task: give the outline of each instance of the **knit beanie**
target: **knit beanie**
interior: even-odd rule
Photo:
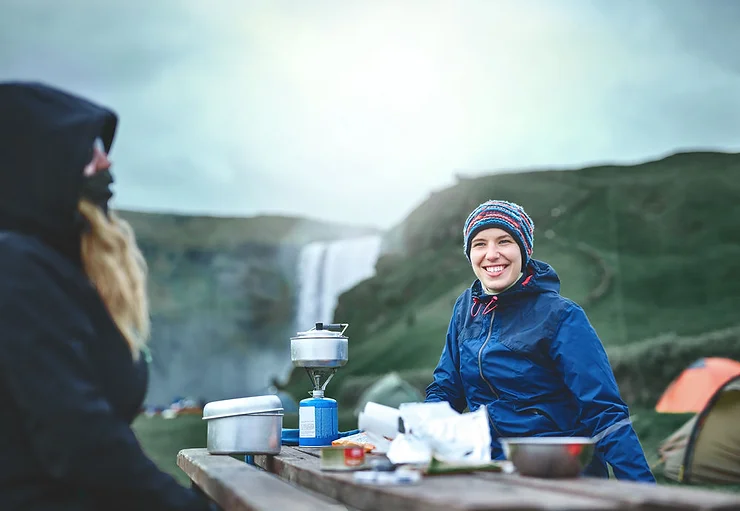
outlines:
[[[521,206],[511,202],[496,200],[489,200],[472,211],[465,222],[463,231],[465,256],[470,260],[471,242],[475,235],[482,230],[490,228],[499,228],[509,233],[519,245],[522,256],[522,268],[526,267],[532,257],[533,245],[534,223]]]

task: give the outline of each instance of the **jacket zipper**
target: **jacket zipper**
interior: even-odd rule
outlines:
[[[489,325],[489,329],[487,337],[480,349],[478,355],[479,373],[482,380],[487,384],[494,395],[496,399],[499,399],[499,394],[485,377],[483,373],[482,366],[482,354],[483,350],[486,346],[490,339],[492,333],[492,329],[493,323],[495,316],[495,311],[492,311],[491,316],[491,320]],[[503,436],[498,429],[493,421],[490,412],[487,414],[489,421],[496,432],[500,437]]]

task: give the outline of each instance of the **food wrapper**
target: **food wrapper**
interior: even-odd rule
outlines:
[[[403,433],[399,434],[391,443],[387,456],[394,464],[430,464],[433,459],[452,465],[481,466],[491,463],[490,450],[490,434],[487,411],[482,407],[473,412],[461,414],[452,409],[447,402],[437,403],[403,403],[399,409],[403,427]]]
[[[490,455],[490,438],[489,421],[486,409],[482,407],[473,412],[461,414],[452,409],[447,401],[436,403],[406,403],[400,406],[400,411],[406,432],[429,445],[435,458],[441,461],[450,462],[464,462],[487,463],[491,460]]]
[[[392,463],[397,464],[426,465],[432,458],[432,451],[430,446],[422,440],[411,435],[402,434],[398,434],[391,443],[386,455]]]
[[[372,452],[385,452],[393,464],[429,465],[433,459],[456,466],[485,466],[491,462],[489,421],[486,409],[482,407],[473,412],[461,414],[451,408],[448,402],[424,403],[404,403],[397,409],[375,403],[368,402],[358,418],[358,426],[366,435],[365,441],[374,445]]]
[[[332,446],[353,446],[362,447],[368,453],[373,451],[376,447],[365,432],[362,432],[340,438],[332,441]]]

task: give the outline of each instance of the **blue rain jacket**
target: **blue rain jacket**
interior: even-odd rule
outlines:
[[[475,411],[481,406],[487,407],[492,439],[492,455],[496,460],[504,457],[498,438],[530,436],[593,436],[629,415],[628,407],[622,400],[604,348],[582,308],[559,294],[560,281],[552,266],[532,259],[525,275],[508,290],[495,296],[483,294],[481,283],[477,280],[456,301],[441,357],[434,373],[434,380],[426,389],[426,402],[447,401],[456,411]],[[618,429],[597,442],[593,461],[586,470],[587,475],[608,477],[606,463],[610,464],[616,477],[626,480],[655,482],[634,429],[628,425]]]

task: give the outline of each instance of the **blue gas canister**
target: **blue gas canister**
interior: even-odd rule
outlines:
[[[338,430],[337,402],[333,399],[324,397],[324,390],[313,390],[311,398],[303,399],[299,405],[299,446],[310,447],[328,446],[339,437]]]

